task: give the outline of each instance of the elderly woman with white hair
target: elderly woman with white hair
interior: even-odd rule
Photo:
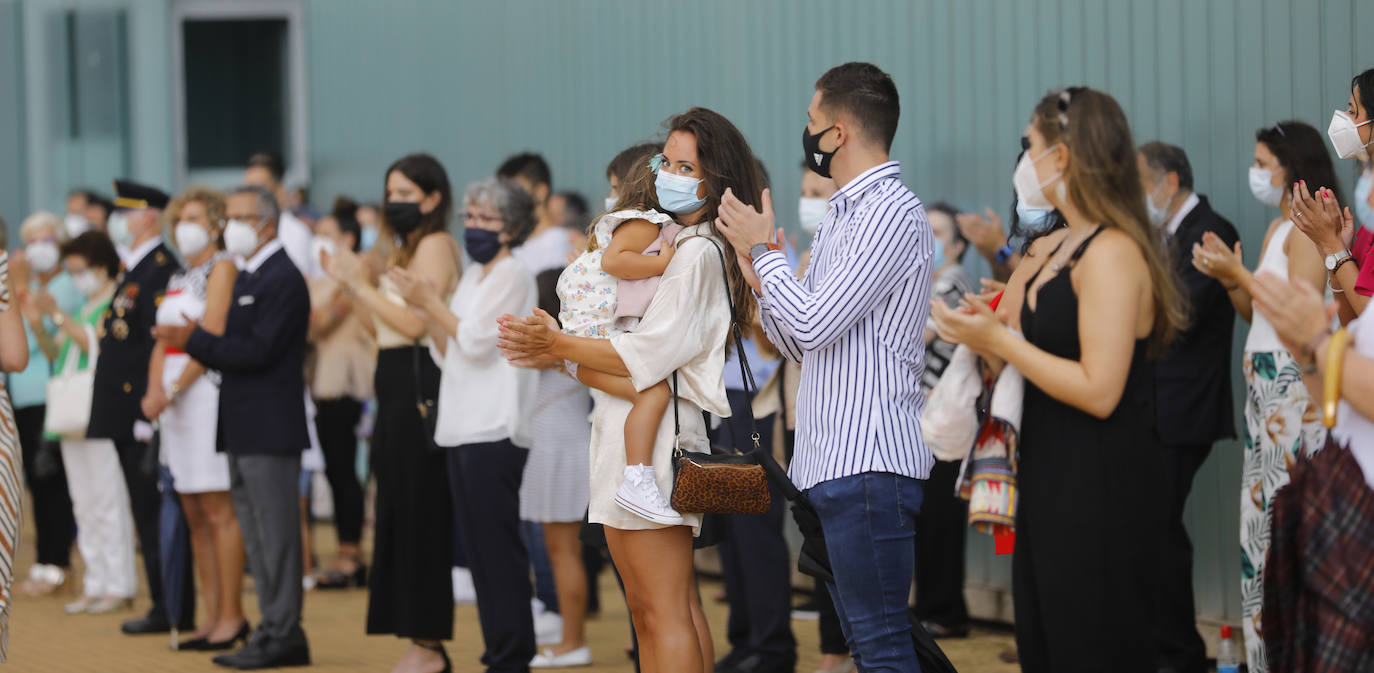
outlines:
[[[22,454],[25,478],[31,494],[37,557],[17,591],[29,596],[48,595],[67,584],[71,549],[76,530],[65,470],[56,444],[45,440],[43,431],[46,408],[46,386],[58,348],[54,338],[59,328],[40,310],[38,298],[46,292],[64,313],[75,314],[85,301],[60,263],[60,245],[67,239],[63,221],[53,212],[39,211],[24,219],[19,230],[23,248],[14,254],[11,265],[25,327],[29,356],[28,367],[9,376],[9,387]]]
[[[397,267],[389,275],[409,304],[424,316],[435,347],[443,354],[435,442],[446,449],[453,508],[472,573],[486,649],[481,661],[491,670],[525,670],[535,654],[528,555],[519,535],[519,491],[532,439],[528,423],[537,390],[537,372],[512,366],[498,353],[498,318],[505,314],[528,315],[537,303],[537,287],[532,272],[510,252],[526,240],[535,225],[534,202],[516,183],[489,179],[469,185],[463,198],[464,249],[477,266],[464,273],[452,298],[446,303],[432,285]]]

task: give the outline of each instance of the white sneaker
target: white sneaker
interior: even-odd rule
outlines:
[[[684,518],[674,510],[658,489],[654,477],[654,468],[650,466],[637,465],[625,467],[624,479],[614,499],[615,503],[624,509],[646,520],[663,525],[683,525]]]
[[[106,596],[91,601],[86,609],[86,613],[92,615],[97,615],[106,614],[118,611],[127,610],[132,608],[132,598],[119,597],[113,596]]]
[[[454,601],[455,605],[474,605],[476,601],[475,588],[470,570],[466,568],[452,567],[452,580]]]
[[[592,655],[589,647],[585,646],[560,655],[555,655],[552,650],[545,650],[537,654],[529,664],[530,668],[560,668],[588,666],[592,664]]]
[[[534,613],[533,620],[537,645],[553,645],[562,642],[563,620],[559,614],[540,610]]]

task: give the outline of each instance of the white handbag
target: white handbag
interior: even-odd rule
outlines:
[[[89,348],[88,367],[83,370],[76,370],[83,352],[73,343],[70,348],[60,374],[49,379],[46,384],[46,405],[45,430],[50,434],[69,439],[84,438],[89,424],[92,403],[95,366],[99,350],[99,341],[91,329],[87,328]]]
[[[932,390],[921,417],[922,439],[939,461],[955,461],[964,459],[972,447],[978,433],[977,400],[983,389],[983,383],[976,356],[966,345],[959,345]]]

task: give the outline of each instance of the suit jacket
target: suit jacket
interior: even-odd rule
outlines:
[[[123,274],[101,325],[100,350],[95,369],[91,415],[87,436],[91,438],[111,439],[117,443],[132,441],[134,424],[141,420],[146,421],[141,409],[141,401],[146,391],[150,358],[156,342],[150,334],[156,320],[156,313],[171,275],[179,269],[179,264],[165,245],[160,243]]]
[[[1158,426],[1161,440],[1166,446],[1208,446],[1221,439],[1236,437],[1231,387],[1232,341],[1235,312],[1223,285],[1195,269],[1191,262],[1193,245],[1201,243],[1204,232],[1214,232],[1230,249],[1239,237],[1231,223],[1211,209],[1206,197],[1199,195],[1199,202],[1183,220],[1170,241],[1168,252],[1180,289],[1187,303],[1189,322],[1156,366]]]
[[[223,375],[219,400],[220,439],[224,450],[234,455],[299,453],[309,445],[306,423],[304,370],[310,303],[305,280],[282,248],[266,259],[256,271],[242,270],[237,277],[223,336],[215,336],[199,328],[192,333],[185,350],[192,357]]]

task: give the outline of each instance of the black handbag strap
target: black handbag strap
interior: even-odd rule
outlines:
[[[752,409],[752,396],[758,389],[747,361],[747,357],[744,351],[742,336],[737,323],[735,308],[730,290],[726,259],[723,250],[718,242],[706,236],[696,235],[685,240],[700,239],[709,242],[715,249],[722,264],[722,276],[731,318],[731,337],[726,338],[733,338],[748,401],[751,436],[754,450],[760,448],[760,436]],[[673,399],[675,454],[680,454],[680,423],[678,405],[678,374],[674,370],[671,388]],[[733,425],[730,417],[724,417],[730,432],[733,444]],[[733,449],[736,454],[742,453],[736,445]]]

